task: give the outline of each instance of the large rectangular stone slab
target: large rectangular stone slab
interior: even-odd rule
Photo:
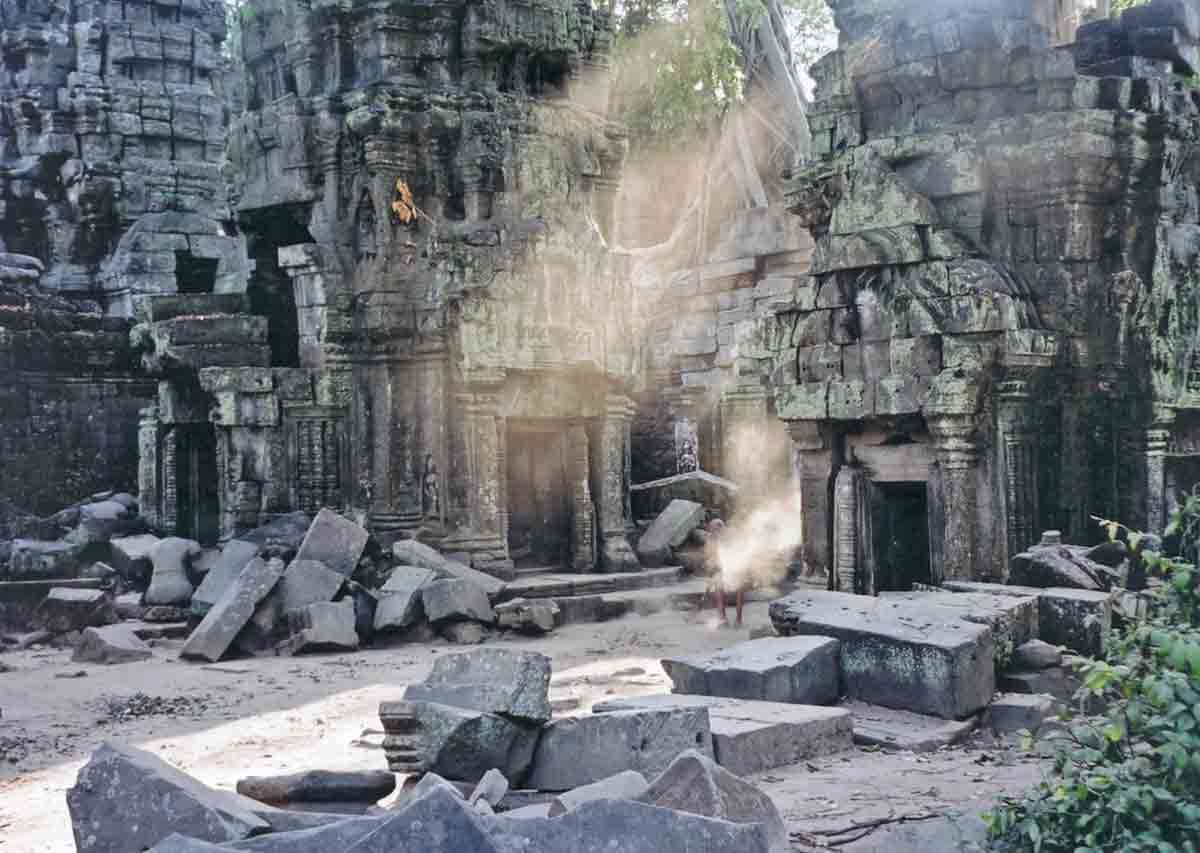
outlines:
[[[296,560],[310,560],[323,563],[327,568],[349,578],[354,573],[369,538],[369,533],[363,527],[324,507],[318,513],[308,530],[296,555]]]
[[[978,714],[964,721],[950,720],[859,702],[849,702],[845,707],[853,717],[853,741],[858,745],[916,752],[930,752],[959,742],[975,731],[979,718]]]
[[[272,590],[285,570],[282,560],[266,561],[256,557],[249,562],[208,612],[186,641],[180,657],[204,659],[215,663],[224,655],[252,616],[256,607]]]
[[[396,566],[379,593],[379,597],[374,617],[374,629],[379,632],[400,630],[414,624],[421,614],[421,589],[433,580],[436,576],[432,570],[418,567],[404,566]]]
[[[835,703],[839,696],[839,641],[828,637],[797,636],[762,638],[741,643],[714,653],[662,660],[662,666],[672,680],[674,693],[725,697],[760,701],[819,705]]]
[[[254,614],[237,640],[239,647],[251,654],[269,646],[277,635],[284,633],[286,614],[315,604],[331,602],[346,580],[345,576],[328,568],[318,561],[297,559],[290,563],[274,589],[257,607]]]
[[[770,603],[770,617],[781,636],[804,635],[831,636],[841,640],[840,660],[844,690],[850,698],[950,719],[962,719],[985,707],[995,689],[995,644],[991,627],[965,621],[957,608],[832,592],[799,591]]]
[[[957,593],[984,593],[1000,596],[1032,596],[1038,599],[1038,638],[1051,644],[1064,646],[1080,654],[1095,655],[1101,652],[1111,625],[1115,593],[1059,587],[1044,588],[962,581],[945,581],[943,587]]]
[[[659,710],[622,711],[556,720],[544,726],[526,782],[527,786],[547,791],[566,791],[596,782],[627,770],[636,770],[649,778],[663,771],[679,753],[687,749],[695,749],[711,757],[713,749],[708,709],[704,707],[672,707]]]
[[[1016,648],[1039,636],[1039,597],[1032,595],[1020,596],[1002,595],[986,592],[964,592],[921,591],[917,592],[881,592],[881,598],[925,603],[960,609],[965,621],[988,625],[994,630],[996,665],[1002,669],[1007,666]]]
[[[221,550],[220,556],[213,561],[208,572],[193,595],[191,604],[193,613],[203,616],[232,584],[234,580],[250,561],[259,555],[260,545],[240,540],[234,539],[225,543]]]
[[[670,557],[672,548],[677,547],[685,541],[690,533],[704,521],[705,510],[702,504],[675,498],[657,517],[639,539],[637,547],[638,556],[643,564],[652,566],[663,565]]]
[[[548,657],[536,652],[516,651],[498,648],[487,648],[469,652],[440,656],[423,683],[407,686],[405,700],[433,702],[497,714],[536,725],[549,721],[552,711],[548,697],[552,663]]]
[[[595,713],[637,710],[658,710],[674,707],[703,707],[708,709],[715,760],[730,772],[744,776],[846,750],[852,747],[852,716],[845,708],[752,701],[717,697],[671,694],[657,694],[605,701],[592,706]]]
[[[139,534],[137,535],[115,538],[110,541],[110,551],[112,566],[128,581],[148,582],[152,572],[151,553],[161,540],[153,534]]]
[[[491,575],[476,570],[454,560],[449,559],[433,548],[415,540],[401,540],[393,544],[393,554],[401,565],[414,566],[434,571],[440,579],[459,580],[468,581],[486,592],[490,601],[495,601],[504,590],[506,586],[505,582]]]

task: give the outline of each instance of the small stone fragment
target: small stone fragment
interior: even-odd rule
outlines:
[[[33,627],[55,633],[65,633],[114,623],[118,620],[113,599],[103,590],[56,587],[50,590],[46,597],[35,610],[30,620]]]
[[[1019,670],[1040,670],[1062,665],[1063,658],[1061,650],[1057,647],[1043,641],[1034,639],[1024,643],[1015,650],[1012,661],[1013,668]]]
[[[72,656],[72,662],[79,662],[105,664],[118,664],[148,659],[153,656],[152,650],[136,635],[132,627],[122,624],[115,624],[106,626],[85,628]]]
[[[569,812],[583,803],[599,799],[619,799],[636,800],[646,793],[649,785],[645,777],[637,771],[627,770],[591,784],[582,786],[559,795],[549,805],[547,816],[556,816]]]
[[[1024,730],[1035,734],[1045,721],[1056,716],[1055,701],[1052,697],[1043,695],[1002,694],[984,712],[983,725],[998,734],[1009,734]]]
[[[375,803],[388,796],[396,789],[395,775],[386,771],[344,771],[310,770],[301,773],[264,777],[249,777],[239,780],[236,787],[238,793],[264,803],[277,806],[299,803],[324,802]]]
[[[556,626],[560,613],[559,605],[552,600],[528,600],[520,597],[494,606],[498,627],[534,634],[543,634],[552,631]]]
[[[476,805],[480,800],[485,801],[492,806],[498,806],[508,792],[509,786],[509,780],[498,770],[494,768],[486,773],[476,786],[469,799],[470,805]]]
[[[423,604],[428,621],[435,623],[442,620],[494,622],[496,617],[484,590],[468,580],[436,580],[423,587],[421,592]]]
[[[483,643],[490,637],[491,633],[489,628],[477,622],[444,622],[437,627],[438,634],[447,641],[459,645],[479,645]]]

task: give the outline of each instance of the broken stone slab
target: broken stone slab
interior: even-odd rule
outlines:
[[[544,818],[550,817],[551,802],[546,802],[542,803],[535,803],[506,811],[502,813],[503,817],[514,819],[521,819]]]
[[[415,540],[401,540],[393,544],[393,555],[401,565],[414,566],[431,570],[441,579],[461,580],[469,582],[485,592],[490,601],[495,601],[507,586],[502,580],[471,568],[462,563],[449,559],[433,548]]]
[[[1108,588],[1103,575],[1096,570],[1104,567],[1072,552],[1066,545],[1038,545],[1012,557],[1010,562],[1009,579],[1011,584],[1041,588],[1058,587],[1075,588],[1089,590],[1100,590]]]
[[[141,620],[145,610],[142,604],[142,592],[127,592],[115,597],[114,604],[115,610],[119,618],[125,620]]]
[[[242,541],[259,546],[262,553],[288,561],[295,557],[309,529],[312,519],[309,515],[301,511],[296,511],[278,516],[266,524],[245,533],[239,537]]]
[[[309,802],[328,802],[375,803],[388,796],[396,789],[395,775],[386,771],[344,771],[310,770],[301,773],[263,777],[248,777],[237,781],[236,789],[239,794],[261,802],[276,806]]]
[[[63,541],[48,541],[20,538],[13,540],[9,560],[9,576],[14,579],[67,578],[76,576],[81,566],[80,559],[82,547]]]
[[[1038,639],[1033,639],[1021,645],[1015,650],[1012,660],[1013,668],[1019,670],[1040,670],[1062,665],[1063,657],[1061,650],[1057,647]]]
[[[832,592],[798,591],[771,603],[769,613],[777,631],[783,636],[800,635],[831,636],[841,640],[840,663],[845,693],[849,698],[951,719],[963,719],[989,704],[995,687],[995,643],[991,627],[962,620],[960,611],[942,606]]]
[[[458,645],[479,645],[487,641],[491,636],[491,628],[478,622],[442,622],[436,627],[437,635],[449,642]]]
[[[85,628],[72,656],[72,662],[94,663],[108,665],[125,663],[149,659],[154,655],[149,646],[139,638],[131,625],[117,623],[113,625]]]
[[[499,805],[509,790],[509,780],[498,770],[494,768],[486,773],[476,786],[467,800],[472,806],[481,801],[485,801],[494,807]]]
[[[113,538],[135,531],[135,513],[123,503],[115,500],[104,500],[81,505],[78,525],[65,538],[67,542],[82,546],[107,543]]]
[[[1015,648],[1039,636],[1039,602],[1036,596],[999,595],[983,592],[920,591],[916,592],[880,592],[880,598],[915,602],[954,608],[961,610],[961,618],[969,622],[986,625],[992,628],[996,652],[995,659],[998,669],[1007,668]]]
[[[1102,713],[1105,703],[1102,698],[1091,695],[1079,695],[1082,679],[1079,673],[1065,665],[1034,671],[1013,670],[1001,675],[998,680],[998,689],[1008,694],[1043,695],[1052,696],[1061,706],[1087,714]]]
[[[644,794],[649,787],[649,781],[640,773],[633,770],[627,770],[596,782],[560,794],[547,806],[547,816],[551,817],[567,813],[584,803],[600,799],[613,799],[636,800]]]
[[[287,617],[291,634],[277,649],[281,655],[321,652],[352,651],[358,648],[359,638],[355,628],[355,615],[353,601],[348,598],[338,602],[321,602],[288,612]]]
[[[203,616],[232,584],[242,571],[260,552],[260,545],[235,539],[225,543],[221,550],[220,557],[213,562],[208,572],[193,595],[191,604],[193,612],[199,616]]]
[[[839,695],[839,641],[828,637],[799,636],[769,638],[746,641],[714,653],[662,660],[663,669],[672,680],[674,693],[726,697],[771,702],[821,705],[835,703]]]
[[[539,600],[530,600],[523,598],[517,598],[495,605],[494,609],[499,627],[524,633],[535,634],[547,634],[556,627],[562,610],[555,601],[549,599]]]
[[[411,626],[423,616],[422,589],[437,577],[432,570],[409,566],[396,566],[380,591],[373,622],[374,630],[379,632],[398,631]]]
[[[112,597],[104,590],[54,587],[37,607],[30,620],[32,628],[58,633],[65,633],[116,623],[118,619]]]
[[[596,782],[626,770],[635,770],[646,775],[658,775],[683,749],[696,748],[711,757],[713,748],[708,709],[704,707],[672,707],[658,710],[619,711],[555,720],[543,728],[526,782],[531,787],[548,791],[566,791]]]
[[[693,530],[704,522],[705,510],[702,504],[676,498],[659,514],[639,539],[636,553],[643,564],[649,566],[661,566],[669,561],[672,549],[683,544]]]
[[[380,707],[380,718],[385,731],[384,748],[389,768],[394,772],[410,773],[433,772],[452,780],[478,782],[491,769],[496,768],[509,779],[521,779],[529,767],[539,735],[537,727],[494,714],[430,702],[383,702]]]
[[[593,712],[600,713],[621,710],[656,710],[674,707],[703,707],[708,709],[715,759],[722,766],[741,777],[850,749],[852,745],[852,718],[849,711],[840,707],[814,706],[678,694],[655,694],[607,701],[593,705]]]
[[[151,577],[153,569],[152,556],[153,550],[160,543],[160,538],[151,534],[139,534],[131,536],[113,538],[110,542],[110,552],[112,565],[126,581],[139,584],[147,583]]]
[[[329,602],[335,597],[346,581],[344,576],[327,568],[324,564],[316,561],[295,559],[287,567],[275,588],[256,608],[254,614],[237,639],[238,647],[248,653],[256,653],[272,646],[278,635],[287,631],[286,614],[313,604]]]
[[[445,579],[430,582],[421,589],[422,602],[428,621],[435,623],[442,620],[466,621],[471,620],[493,623],[496,618],[484,589],[470,581],[459,579]]]
[[[363,553],[370,535],[365,528],[324,507],[318,513],[309,527],[294,560],[310,560],[322,563],[329,569],[349,578],[353,574]]]
[[[964,721],[949,720],[861,702],[849,702],[844,705],[853,717],[853,743],[862,746],[869,746],[920,753],[935,751],[940,748],[958,743],[966,738],[976,729],[979,719],[978,714]]]
[[[194,589],[188,577],[189,563],[203,551],[197,541],[175,537],[169,537],[158,542],[151,553],[153,572],[151,581],[144,597],[144,604],[165,606],[186,605],[190,603]]]
[[[1035,735],[1046,721],[1057,716],[1055,698],[1046,695],[1004,694],[997,697],[983,714],[983,725],[997,734],[1009,734],[1024,730]]]
[[[1040,639],[1053,645],[1065,647],[1082,655],[1097,656],[1103,653],[1108,635],[1112,627],[1113,597],[1111,593],[1078,589],[1058,588],[1045,589],[1039,599]]]
[[[519,850],[523,853],[598,853],[603,850],[618,853],[665,853],[735,851],[739,853],[774,853],[766,827],[760,823],[743,824],[662,808],[628,800],[604,799],[590,801],[563,815],[551,818],[497,816],[486,819],[493,837],[499,842],[502,850]]]
[[[180,657],[201,659],[216,663],[229,650],[237,636],[251,618],[257,605],[269,594],[284,572],[283,560],[254,558],[241,571],[208,612],[186,641]]]
[[[771,853],[787,853],[791,847],[787,828],[775,804],[767,794],[720,766],[709,757],[695,750],[686,750],[674,760],[637,800],[659,807],[740,824],[760,824],[765,828]]]
[[[148,752],[129,746],[108,742],[97,749],[79,772],[74,786],[66,794],[77,850],[81,853],[122,853],[150,848],[172,833],[180,833],[206,842],[220,843],[239,840],[267,831],[270,825],[254,814],[247,801],[237,795],[212,789]]]
[[[470,652],[440,656],[423,683],[408,686],[403,697],[409,701],[423,701],[449,705],[501,715],[518,721],[537,725],[549,721],[552,715],[548,694],[551,675],[551,660],[541,653],[489,648]]]

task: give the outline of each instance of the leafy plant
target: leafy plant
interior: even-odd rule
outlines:
[[[1144,550],[1141,555],[1151,576],[1159,579],[1146,620],[1124,626],[1112,632],[1104,660],[1083,660],[1084,691],[1108,700],[1104,715],[1070,727],[1069,736],[1055,742],[1054,764],[1045,780],[1023,798],[1005,799],[987,819],[997,850],[1076,853],[1163,851],[1200,852],[1200,572],[1189,559],[1200,527],[1200,496],[1192,495],[1173,516],[1166,536],[1178,536],[1185,544],[1182,557]],[[1111,539],[1123,534],[1133,551],[1144,541],[1142,535],[1115,522],[1101,521]]]

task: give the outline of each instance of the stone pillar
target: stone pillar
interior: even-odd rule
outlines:
[[[1123,479],[1122,500],[1121,504],[1122,516],[1118,521],[1147,532],[1161,533],[1166,525],[1166,494],[1165,459],[1170,439],[1170,428],[1175,414],[1170,410],[1156,410],[1149,429],[1129,430],[1122,435],[1121,447],[1126,475]]]
[[[600,535],[600,548],[601,566],[605,572],[640,571],[640,564],[627,538],[631,522],[629,510],[630,466],[630,428],[635,408],[627,396],[609,393],[606,400],[606,415],[599,426],[596,446],[593,451],[595,481],[599,493],[596,497]]]
[[[161,515],[159,481],[160,462],[159,453],[159,426],[157,406],[152,405],[140,410],[138,441],[139,456],[138,469],[139,507],[142,515],[152,529],[160,529],[162,520]]]
[[[833,569],[830,575],[832,589],[844,592],[854,592],[856,575],[859,569],[858,562],[860,532],[857,523],[860,512],[855,469],[850,466],[843,466],[839,471],[834,484],[833,534]]]
[[[596,513],[590,489],[589,442],[586,427],[581,423],[571,424],[567,434],[567,475],[571,491],[572,511],[571,562],[573,570],[582,573],[593,572],[596,567]]]
[[[940,472],[943,515],[943,560],[941,566],[931,565],[932,581],[937,583],[945,579],[974,579],[977,571],[976,527],[979,523],[977,505],[978,454],[975,439],[975,415],[945,414],[927,417],[927,424],[935,443]]]
[[[721,417],[722,463],[721,475],[739,485],[738,499],[743,509],[754,504],[756,500],[765,497],[769,489],[768,414],[768,399],[766,390],[756,384],[737,388],[722,395],[720,406]]]
[[[1036,543],[1040,524],[1037,454],[1037,438],[1033,431],[1032,404],[1029,379],[1023,376],[1012,375],[999,386],[999,420],[1002,455],[1001,461],[1005,487],[1006,560]]]
[[[801,497],[804,571],[809,576],[828,576],[833,563],[830,548],[832,515],[829,503],[834,454],[826,435],[815,421],[788,421],[787,428],[793,447],[794,465]]]

